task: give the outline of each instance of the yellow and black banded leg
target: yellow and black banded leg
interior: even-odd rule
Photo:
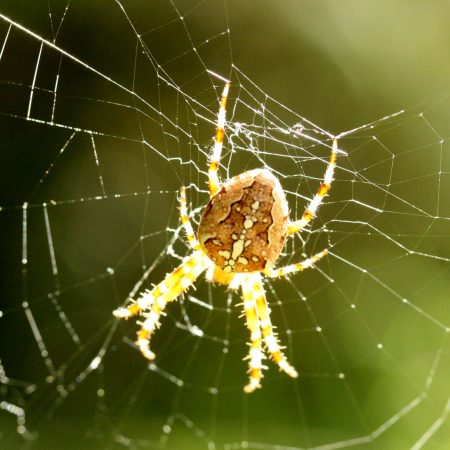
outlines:
[[[191,286],[201,273],[205,271],[209,263],[201,251],[197,251],[183,260],[182,264],[171,273],[167,275],[163,281],[150,290],[144,291],[135,302],[127,307],[122,307],[117,309],[112,313],[118,318],[128,318],[142,312],[145,318],[140,330],[137,334],[137,343],[143,355],[149,359],[154,359],[155,354],[149,349],[150,339],[155,329],[159,327],[159,319],[167,304],[176,299]]]
[[[300,271],[302,271],[313,266],[315,263],[328,254],[328,250],[324,248],[324,250],[298,263],[293,264],[285,266],[280,268],[270,269],[266,269],[264,272],[265,275],[270,278],[277,278],[291,274]]]
[[[200,245],[196,237],[191,223],[189,219],[187,207],[186,188],[183,186],[180,191],[180,215],[183,226],[186,232],[187,238],[189,243],[191,247],[194,251],[200,250]]]
[[[291,222],[288,226],[288,235],[291,235],[303,229],[312,219],[315,215],[317,210],[330,188],[333,180],[334,172],[336,163],[337,153],[339,152],[336,138],[333,138],[332,149],[330,158],[324,177],[324,179],[317,192],[307,207],[301,219]]]
[[[298,374],[294,367],[290,365],[279,344],[278,339],[273,329],[270,317],[270,309],[266,299],[264,290],[260,275],[256,274],[253,278],[253,285],[252,289],[256,298],[257,310],[258,315],[261,327],[262,335],[269,354],[271,358],[285,373],[294,378],[298,377]]]
[[[221,98],[217,122],[217,126],[214,147],[210,160],[210,164],[208,172],[209,180],[210,197],[213,197],[219,188],[220,184],[218,176],[218,172],[220,161],[224,138],[224,131],[226,116],[226,105],[229,91],[230,83],[226,81]]]
[[[260,324],[258,317],[256,301],[253,290],[252,291],[253,284],[250,277],[246,277],[243,281],[241,285],[243,295],[242,295],[247,328],[249,329],[251,335],[250,340],[250,349],[247,358],[249,361],[249,382],[244,388],[245,393],[251,393],[256,389],[261,387],[262,371],[265,367],[262,363],[264,357],[265,359],[262,347],[262,338]]]

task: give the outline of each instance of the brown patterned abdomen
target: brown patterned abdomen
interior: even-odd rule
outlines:
[[[205,209],[199,225],[198,237],[203,249],[209,258],[225,272],[249,272],[260,271],[273,265],[277,259],[283,247],[286,235],[288,216],[287,203],[279,182],[273,174],[267,170],[257,169],[239,175],[226,182],[208,204]]]

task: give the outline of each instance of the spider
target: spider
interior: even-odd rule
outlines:
[[[328,253],[327,248],[303,261],[280,268],[274,267],[284,245],[286,238],[302,230],[310,222],[331,186],[338,151],[337,138],[333,138],[331,154],[323,180],[317,192],[299,220],[290,221],[287,200],[278,179],[268,169],[257,169],[244,172],[220,184],[218,173],[223,143],[226,117],[226,104],[231,82],[226,82],[220,102],[215,139],[208,172],[210,199],[203,212],[196,236],[188,216],[185,186],[180,190],[180,216],[192,253],[183,259],[181,264],[150,290],[143,291],[136,300],[130,299],[129,306],[116,309],[113,313],[116,318],[129,318],[139,314],[145,318],[137,335],[136,343],[144,357],[152,361],[156,356],[150,349],[150,340],[154,332],[160,325],[160,318],[169,302],[174,301],[190,287],[205,270],[207,280],[225,285],[234,290],[241,289],[246,324],[250,332],[249,367],[249,380],[243,391],[250,393],[261,387],[264,365],[265,351],[281,370],[291,377],[298,378],[298,373],[288,361],[282,350],[270,319],[270,309],[265,296],[262,277],[277,278],[309,268]]]

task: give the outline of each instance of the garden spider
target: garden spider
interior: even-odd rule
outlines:
[[[283,248],[286,237],[300,231],[310,222],[331,186],[338,151],[337,138],[333,139],[330,159],[321,185],[300,219],[290,222],[288,218],[289,211],[285,195],[277,178],[267,169],[250,170],[234,177],[222,184],[219,180],[218,172],[223,143],[226,114],[226,105],[230,83],[226,82],[220,102],[215,140],[209,167],[209,183],[210,199],[200,220],[197,238],[190,222],[187,211],[186,190],[182,186],[180,197],[180,215],[192,252],[176,269],[150,290],[143,291],[136,300],[131,300],[130,306],[117,308],[113,313],[118,318],[128,318],[138,314],[145,318],[137,335],[137,345],[146,359],[153,360],[156,356],[150,349],[150,340],[153,333],[160,325],[160,317],[169,302],[174,301],[187,290],[205,270],[207,281],[223,284],[234,290],[241,288],[247,327],[250,331],[249,370],[249,382],[243,389],[249,393],[262,386],[264,349],[283,372],[294,378],[299,375],[282,351],[270,319],[270,309],[265,297],[262,276],[277,278],[309,268],[328,253],[327,248],[302,262],[279,268],[273,268]]]

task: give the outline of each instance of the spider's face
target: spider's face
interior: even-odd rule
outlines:
[[[257,272],[273,266],[282,251],[287,233],[288,207],[284,193],[278,180],[271,172],[265,169],[255,169],[236,176],[224,183],[218,192],[210,200],[205,209],[199,225],[198,238],[204,252],[215,264],[227,273]]]

